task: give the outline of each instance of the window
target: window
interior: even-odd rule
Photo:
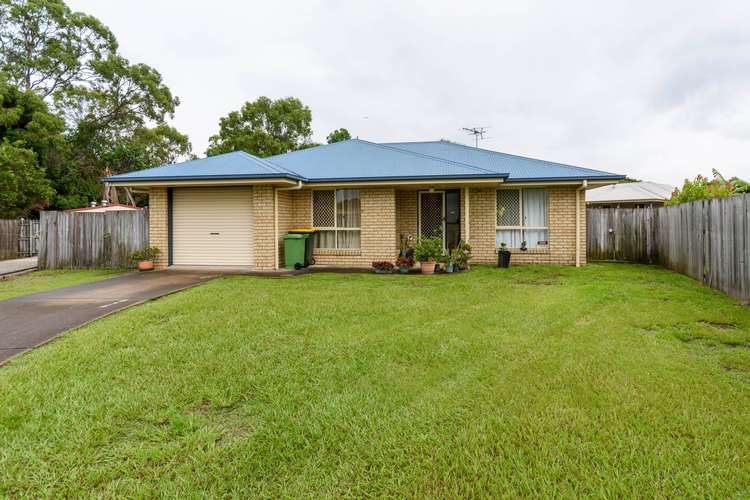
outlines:
[[[505,243],[510,248],[520,248],[522,241],[526,240],[528,248],[546,247],[548,243],[547,210],[547,189],[502,189],[497,191],[496,200],[497,205],[496,226],[496,246]]]
[[[315,235],[315,248],[330,249],[360,249],[360,222],[361,218],[359,189],[339,189],[341,190],[314,191],[312,196],[313,210],[313,227],[319,231]]]

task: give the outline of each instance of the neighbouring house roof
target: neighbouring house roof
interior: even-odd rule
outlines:
[[[444,140],[438,141],[385,143],[386,145],[423,154],[445,158],[450,160],[469,164],[492,171],[508,173],[507,182],[559,180],[622,180],[624,176],[618,174],[526,157],[473,147]]]
[[[99,205],[91,207],[86,207],[70,209],[64,210],[67,212],[80,212],[95,213],[113,211],[124,211],[141,210],[141,208],[136,206],[131,205],[119,204],[110,204],[106,205]]]
[[[586,203],[592,203],[642,202],[663,202],[670,198],[676,187],[670,185],[644,181],[640,182],[624,183],[600,187],[586,191]]]
[[[310,183],[344,182],[469,179],[510,181],[622,180],[624,176],[616,174],[474,148],[444,141],[379,144],[357,139],[290,152],[262,159],[243,152],[235,152],[103,178],[102,181],[115,183],[161,181],[253,179],[285,179]]]

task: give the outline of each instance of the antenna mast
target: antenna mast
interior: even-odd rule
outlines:
[[[463,126],[462,130],[475,137],[475,147],[479,148],[478,147],[478,141],[485,138],[484,135],[489,127],[472,127],[468,128]]]

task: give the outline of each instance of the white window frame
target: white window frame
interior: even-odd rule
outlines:
[[[496,210],[495,217],[496,227],[495,234],[499,230],[520,230],[522,233],[522,241],[525,241],[525,230],[547,230],[547,236],[549,239],[549,191],[545,188],[505,188],[496,190],[495,206]],[[524,220],[523,207],[523,194],[526,189],[544,189],[546,197],[547,219],[547,226],[526,226],[523,224]],[[522,225],[516,226],[503,226],[497,225],[497,197],[499,191],[508,191],[510,190],[514,190],[519,192],[518,200],[519,204],[519,220]],[[547,240],[547,245],[542,246],[542,248],[549,248],[549,240]]]
[[[315,191],[333,191],[333,216],[334,226],[332,227],[313,226],[313,229],[320,231],[334,231],[334,247],[316,247],[316,249],[323,250],[352,250],[356,251],[361,249],[361,226],[356,228],[338,228],[337,205],[337,193],[341,189],[321,189]],[[360,246],[356,248],[349,247],[340,249],[338,246],[338,231],[360,231]],[[312,193],[310,197],[311,209],[311,222],[315,220],[314,209],[315,211],[314,195]],[[347,190],[355,189],[359,192],[360,206],[360,223],[361,221],[361,190],[357,188],[346,189]]]

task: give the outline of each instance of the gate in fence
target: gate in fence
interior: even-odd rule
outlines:
[[[39,220],[35,220],[21,219],[19,225],[19,234],[18,239],[19,257],[30,257],[38,254],[39,241],[40,237],[40,224]]]

